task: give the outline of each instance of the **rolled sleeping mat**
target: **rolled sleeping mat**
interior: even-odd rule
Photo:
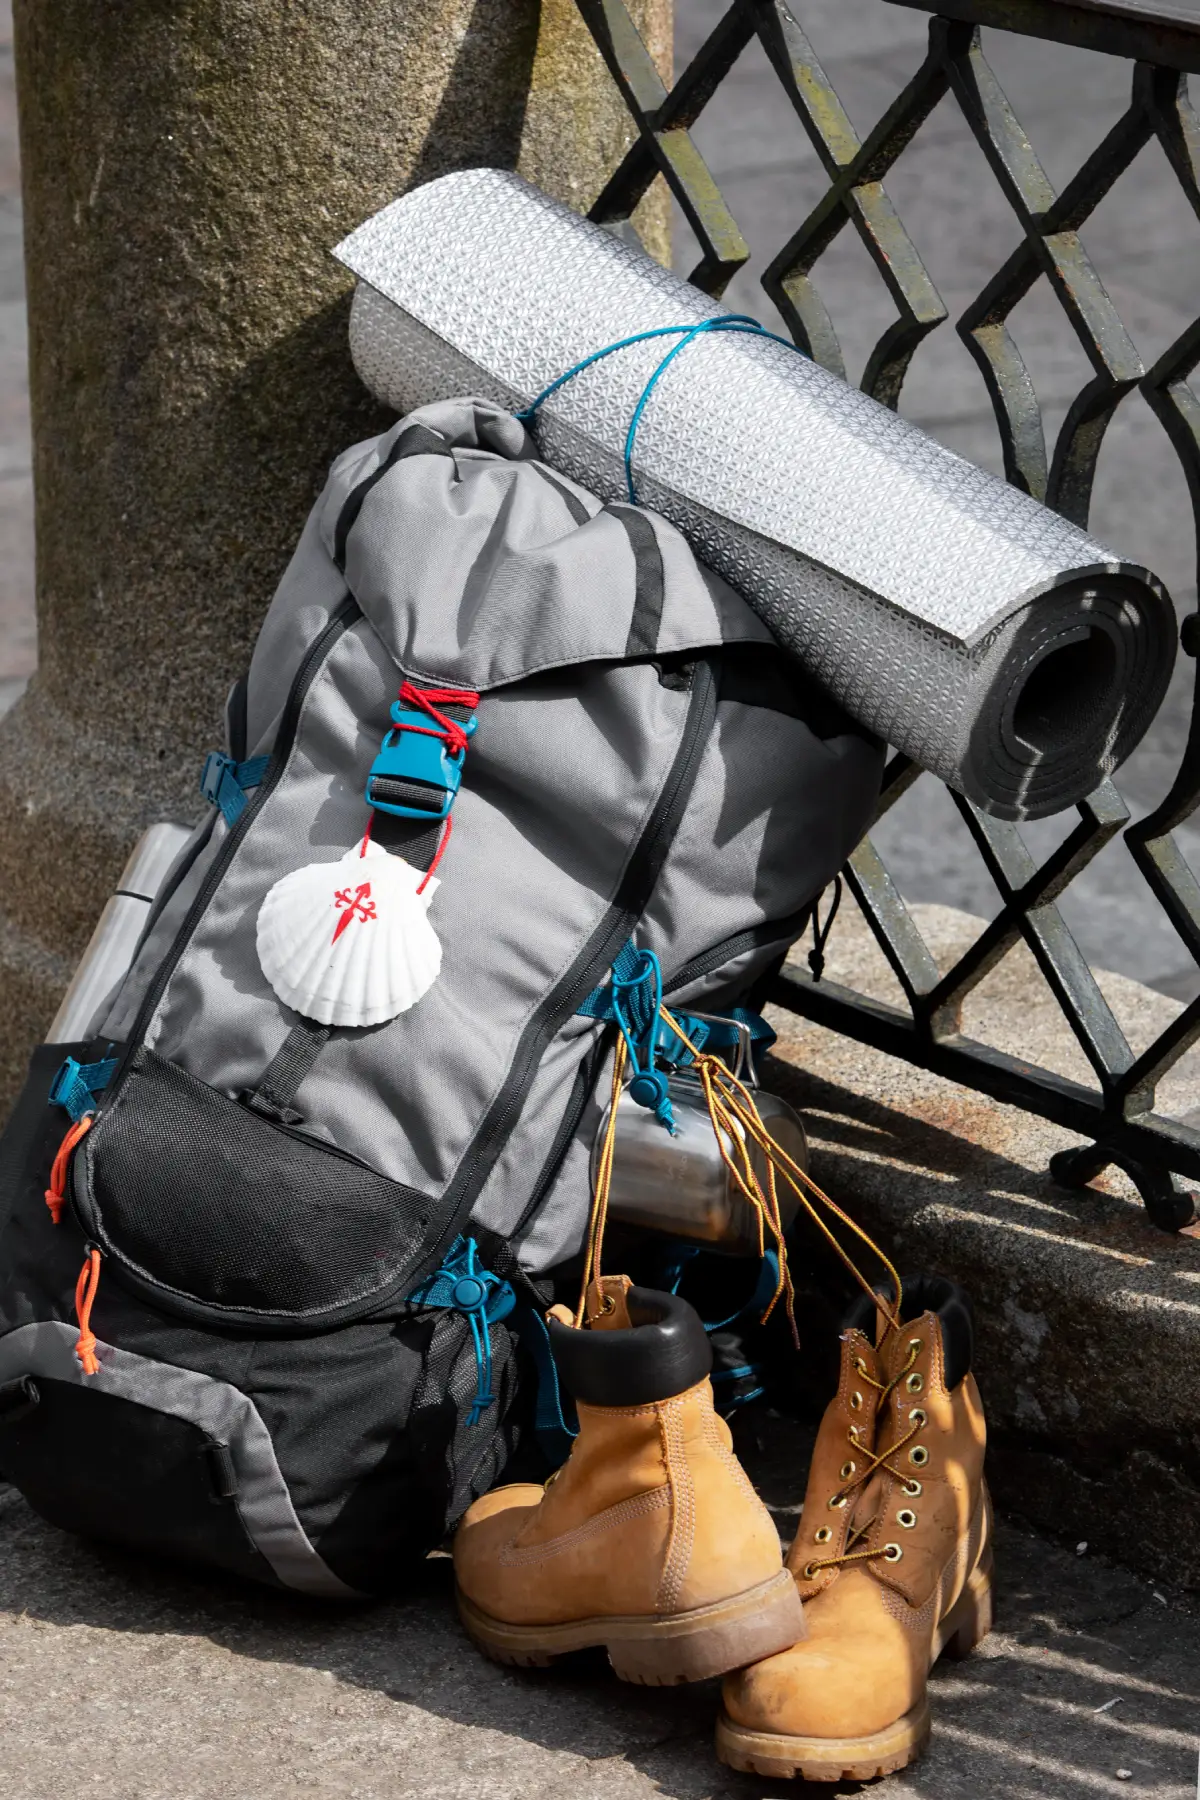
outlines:
[[[748,331],[709,330],[686,345],[663,372],[640,415],[632,465],[638,499],[683,531],[698,556],[739,590],[785,646],[855,718],[996,817],[1041,818],[1082,799],[1131,752],[1155,715],[1170,677],[1178,637],[1173,605],[1160,582],[1025,494],[979,468],[787,345]],[[509,171],[476,169],[443,176],[383,209],[338,245],[335,255],[359,278],[350,323],[353,360],[368,388],[402,413],[438,399],[471,393],[520,411],[576,362],[633,333],[701,324],[726,310],[618,236],[582,219]],[[627,497],[623,457],[629,425],[653,373],[679,338],[656,337],[602,358],[563,385],[538,409],[531,427],[543,459],[608,500]]]

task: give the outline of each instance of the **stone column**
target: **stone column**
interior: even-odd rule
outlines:
[[[0,1098],[10,1097],[137,832],[156,817],[198,817],[197,775],[204,750],[218,743],[223,695],[246,662],[258,623],[332,455],[387,422],[359,386],[347,353],[348,278],[327,252],[346,231],[408,187],[458,166],[511,165],[583,209],[630,138],[623,108],[570,0],[15,0],[15,33],[24,189],[36,507],[39,670],[26,696],[0,727],[0,983],[7,1029],[0,1053]],[[669,61],[670,0],[636,0],[632,9],[663,66]],[[665,245],[662,201],[650,221],[656,249]]]

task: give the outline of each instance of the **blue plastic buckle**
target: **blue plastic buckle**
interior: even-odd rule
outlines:
[[[364,798],[372,808],[400,817],[433,821],[446,819],[460,788],[465,751],[452,752],[431,728],[430,716],[421,711],[405,709],[398,701],[390,709],[392,724],[370,769]],[[380,778],[420,784],[430,789],[430,806],[411,806],[380,798],[375,787]],[[478,725],[473,716],[460,724],[464,735],[471,738]],[[440,800],[434,798],[441,789]]]
[[[270,758],[262,756],[239,763],[223,752],[213,751],[206,757],[200,780],[200,791],[206,800],[220,809],[229,827],[233,827],[247,804],[247,789],[257,786],[263,780]]]
[[[63,1107],[75,1124],[96,1111],[95,1094],[107,1086],[117,1068],[116,1057],[84,1066],[72,1057],[67,1057],[54,1076],[49,1093],[49,1103]]]

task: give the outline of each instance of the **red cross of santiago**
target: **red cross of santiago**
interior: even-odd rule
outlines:
[[[336,893],[334,905],[338,909],[343,909],[337,923],[332,942],[336,943],[352,919],[358,918],[364,922],[374,920],[377,916],[375,903],[371,898],[371,885],[369,881],[358,886],[352,894],[349,887]]]

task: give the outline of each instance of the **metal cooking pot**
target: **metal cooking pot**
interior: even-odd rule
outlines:
[[[724,1161],[699,1078],[684,1071],[670,1073],[667,1085],[677,1134],[672,1136],[647,1108],[634,1102],[625,1090],[619,1102],[608,1209],[609,1218],[733,1255],[758,1255],[759,1241],[756,1211],[738,1190]],[[808,1169],[808,1143],[801,1119],[786,1101],[753,1085],[754,1099],[767,1132],[803,1171]],[[783,1229],[790,1227],[800,1203],[789,1185],[777,1177],[776,1190]],[[594,1184],[611,1107],[607,1108],[592,1152],[591,1171]],[[766,1158],[752,1144],[750,1161],[763,1188],[767,1180]],[[751,1070],[748,1039],[740,1044],[736,1073]]]

